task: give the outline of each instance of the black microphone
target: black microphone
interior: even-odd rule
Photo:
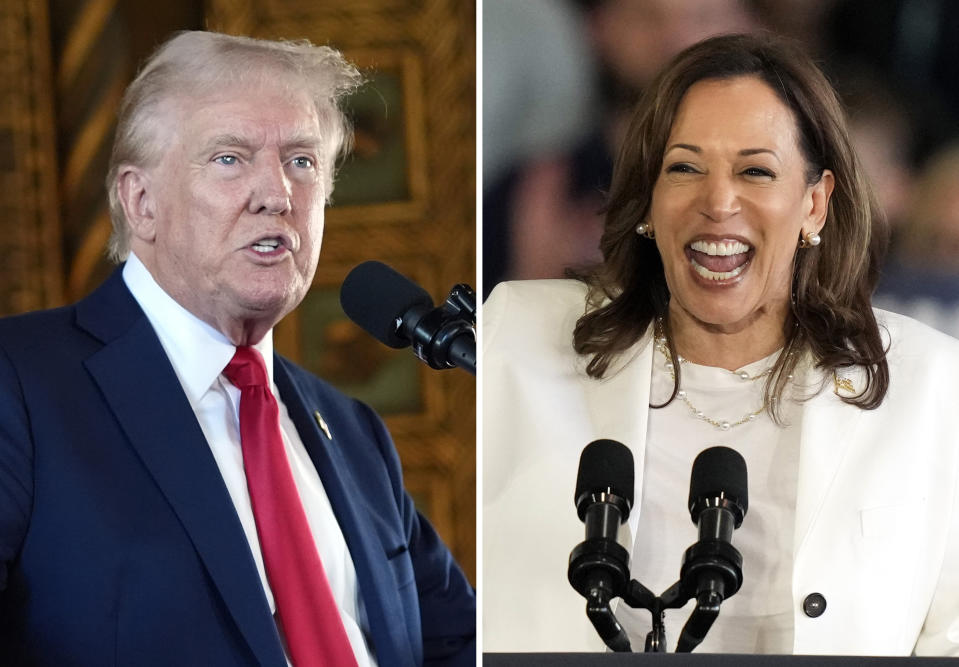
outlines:
[[[475,316],[475,296],[469,285],[461,284],[454,286],[444,304],[435,308],[429,293],[387,265],[374,261],[367,261],[355,267],[347,276],[341,288],[340,297],[341,306],[350,319],[382,343],[394,348],[412,347],[416,356],[435,369],[460,367],[475,375],[476,369]]]
[[[701,642],[719,611],[719,605],[738,591],[742,583],[742,556],[732,544],[732,532],[740,527],[748,508],[747,470],[745,461],[739,453],[727,447],[717,446],[705,450],[696,457],[692,467],[688,505],[692,521],[698,526],[698,541],[685,552],[679,580],[686,596],[697,599],[697,612],[701,612],[697,621],[691,617],[678,641],[677,651],[689,651]]]
[[[621,443],[611,440],[597,440],[586,446],[581,455],[574,499],[579,518],[585,522],[585,541],[575,547],[570,556],[568,578],[572,587],[587,599],[587,615],[606,644],[615,651],[630,651],[630,645],[625,632],[613,615],[610,604],[613,598],[621,596],[628,582],[628,553],[617,541],[618,527],[628,519],[634,497],[634,463],[631,451]]]

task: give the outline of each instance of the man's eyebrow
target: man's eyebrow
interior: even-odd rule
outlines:
[[[205,143],[205,148],[210,149],[227,147],[248,148],[252,145],[250,141],[238,135],[230,134],[221,134],[213,137]]]
[[[284,141],[282,145],[285,150],[298,148],[305,149],[312,149],[318,151],[322,148],[323,143],[319,136],[305,133],[301,134],[298,133],[291,136]]]
[[[213,136],[204,145],[204,150],[211,150],[221,148],[233,148],[254,149],[254,142],[239,135],[226,133]],[[286,150],[295,149],[311,149],[319,151],[322,147],[323,143],[319,137],[313,134],[304,133],[292,135],[282,143],[282,148]]]

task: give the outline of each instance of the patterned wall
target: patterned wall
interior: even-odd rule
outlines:
[[[351,105],[357,130],[356,151],[339,172],[314,286],[301,307],[276,328],[276,343],[281,352],[370,403],[384,415],[401,453],[408,487],[472,579],[475,571],[475,382],[464,371],[431,371],[408,352],[386,349],[344,319],[338,305],[338,287],[351,267],[367,259],[378,259],[409,275],[440,302],[455,282],[475,283],[475,138],[475,5],[457,0],[365,0],[318,2],[314,0],[242,0],[172,1],[149,11],[133,0],[4,0],[0,5],[0,228],[9,246],[0,276],[0,315],[61,304],[87,294],[111,269],[102,252],[110,230],[102,185],[119,97],[141,59],[172,30],[205,26],[226,32],[273,38],[304,38],[338,48],[366,71],[368,82]]]
[[[46,3],[27,0],[7,0],[0,4],[0,229],[6,248],[0,268],[0,313],[11,313],[57,305],[62,300],[63,274],[59,241],[60,232],[58,210],[54,107],[50,58],[48,18]]]

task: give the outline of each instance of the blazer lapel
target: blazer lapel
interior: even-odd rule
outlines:
[[[596,437],[616,440],[627,446],[634,455],[635,486],[634,491],[634,509],[628,518],[629,534],[623,538],[631,550],[638,526],[641,502],[646,439],[650,397],[649,393],[653,352],[652,337],[646,334],[610,368],[606,376],[598,381],[581,373],[584,392]]]
[[[203,434],[171,366],[149,322],[123,284],[118,270],[103,288],[78,306],[78,324],[107,342],[102,349],[84,362],[133,446],[184,527],[244,638],[262,665],[286,665],[281,645],[248,545],[227,490]]]
[[[327,414],[326,406],[308,403],[288,372],[283,359],[274,355],[274,379],[289,414],[317,470],[347,544],[356,572],[378,662],[382,664],[407,664],[413,660],[413,653],[408,641],[402,621],[406,614],[397,597],[382,594],[395,586],[387,576],[391,567],[382,546],[357,515],[356,502],[350,497],[363,488],[363,479],[357,479],[352,468],[338,447],[330,446],[331,439],[325,435],[324,430],[331,430],[333,438],[349,438],[351,433],[331,425],[320,424],[314,413]]]
[[[804,404],[800,440],[800,447],[794,542],[794,555],[797,559],[804,542],[820,516],[822,507],[854,435],[862,410],[841,400],[838,395],[851,395],[864,386],[864,378],[851,368],[847,373],[839,373],[834,378],[828,378],[824,390]]]

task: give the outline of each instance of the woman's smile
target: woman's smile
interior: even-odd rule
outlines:
[[[686,255],[689,260],[691,268],[698,276],[714,285],[729,285],[747,269],[754,253],[754,249],[749,245],[738,240],[727,240],[713,241],[700,239],[692,242],[686,246]]]
[[[677,344],[682,350],[690,327],[729,333],[751,329],[749,350],[759,359],[782,345],[782,320],[788,309],[795,256],[802,231],[819,231],[825,218],[832,176],[828,169],[816,183],[807,183],[808,164],[798,142],[798,130],[793,113],[764,81],[752,75],[727,79],[699,81],[688,89],[676,112],[654,189],[648,217],[662,261],[671,298],[669,309]]]

